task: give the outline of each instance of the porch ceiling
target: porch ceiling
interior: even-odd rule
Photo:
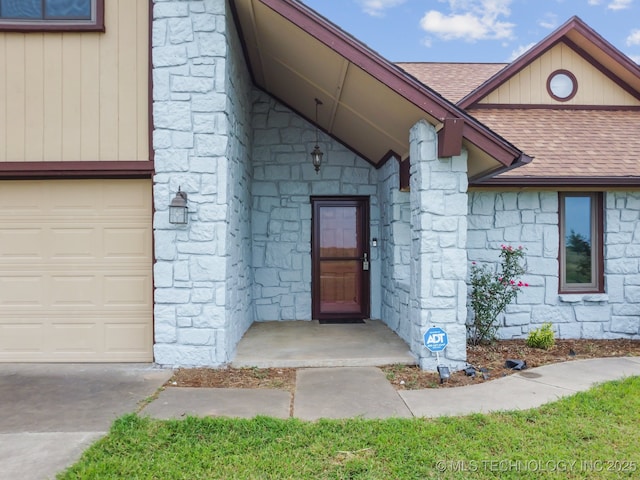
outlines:
[[[231,0],[244,49],[255,84],[314,124],[316,97],[323,102],[318,111],[318,127],[377,167],[393,153],[404,160],[409,154],[409,130],[419,120],[424,119],[440,129],[445,118],[464,118],[463,143],[469,151],[469,176],[476,175],[512,164],[520,158],[521,152],[435,93],[296,0]]]

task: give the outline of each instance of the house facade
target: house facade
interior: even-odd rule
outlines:
[[[549,320],[563,338],[640,338],[640,272],[637,227],[640,216],[640,146],[631,133],[640,127],[640,69],[575,18],[511,65],[474,66],[466,75],[458,64],[392,64],[295,0],[250,0],[136,1],[133,16],[129,1],[88,2],[105,31],[57,32],[8,31],[0,34],[6,50],[26,65],[9,74],[5,92],[4,152],[0,162],[0,263],[4,287],[0,291],[0,361],[150,361],[169,366],[214,366],[229,363],[243,334],[256,321],[381,319],[406,342],[422,368],[435,369],[435,358],[423,345],[423,332],[435,324],[449,334],[445,362],[455,369],[465,364],[469,266],[473,262],[495,264],[502,244],[527,248],[529,286],[506,313],[500,333],[504,338],[523,338],[531,328]],[[188,224],[170,223],[169,206],[178,191],[187,195]],[[324,155],[316,170],[310,156],[316,145]]]
[[[149,113],[149,4],[143,1],[73,2],[79,10],[67,10],[61,1],[48,5],[56,16],[74,19],[48,22],[34,2],[3,2],[0,17],[1,70],[0,91],[0,309],[0,362],[62,362],[151,361],[153,357],[153,282],[152,171]]]

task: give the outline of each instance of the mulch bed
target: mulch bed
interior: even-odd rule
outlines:
[[[527,347],[524,340],[509,340],[499,341],[490,345],[472,346],[467,347],[467,362],[478,369],[486,369],[486,380],[480,371],[473,377],[465,375],[462,371],[453,373],[448,381],[441,384],[437,373],[422,371],[417,366],[395,365],[386,366],[382,368],[393,387],[399,390],[405,390],[431,388],[447,388],[485,382],[511,374],[516,372],[503,367],[507,359],[524,360],[529,368],[560,362],[603,357],[640,356],[640,340],[557,340],[555,346],[548,350],[544,350]],[[296,368],[222,368],[218,369],[204,368],[183,369],[177,370],[166,386],[181,387],[240,388],[259,388],[282,389],[293,393],[295,388]]]

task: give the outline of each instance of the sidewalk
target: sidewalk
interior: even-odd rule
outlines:
[[[283,390],[182,388],[165,387],[157,398],[143,408],[140,414],[162,419],[196,416],[223,416],[249,418],[260,415],[282,418],[292,417],[312,421],[322,418],[347,418],[432,417],[504,410],[531,408],[589,388],[594,384],[640,374],[640,356],[571,361],[532,369],[480,384],[462,387],[404,391],[395,391],[380,369],[373,367],[302,368],[298,370],[295,394]],[[0,418],[0,479],[37,479],[50,478],[78,459],[82,451],[106,433],[115,419],[126,413],[135,411],[171,377],[172,372],[147,365],[117,365],[16,364],[4,366],[0,373],[0,403],[4,411]]]
[[[158,398],[143,409],[141,414],[160,419],[179,419],[189,415],[200,416],[223,416],[249,418],[260,414],[281,418],[295,417],[304,420],[316,420],[320,418],[346,418],[433,417],[532,408],[590,388],[594,384],[640,374],[640,357],[622,357],[571,361],[530,369],[505,377],[475,385],[455,388],[442,388],[408,391],[395,391],[379,368],[371,367],[304,368],[298,370],[294,396],[283,390],[212,389],[206,388],[167,388],[161,392]]]

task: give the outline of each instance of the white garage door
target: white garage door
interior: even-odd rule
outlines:
[[[0,362],[152,362],[152,196],[150,180],[103,180],[72,180],[0,181]]]

